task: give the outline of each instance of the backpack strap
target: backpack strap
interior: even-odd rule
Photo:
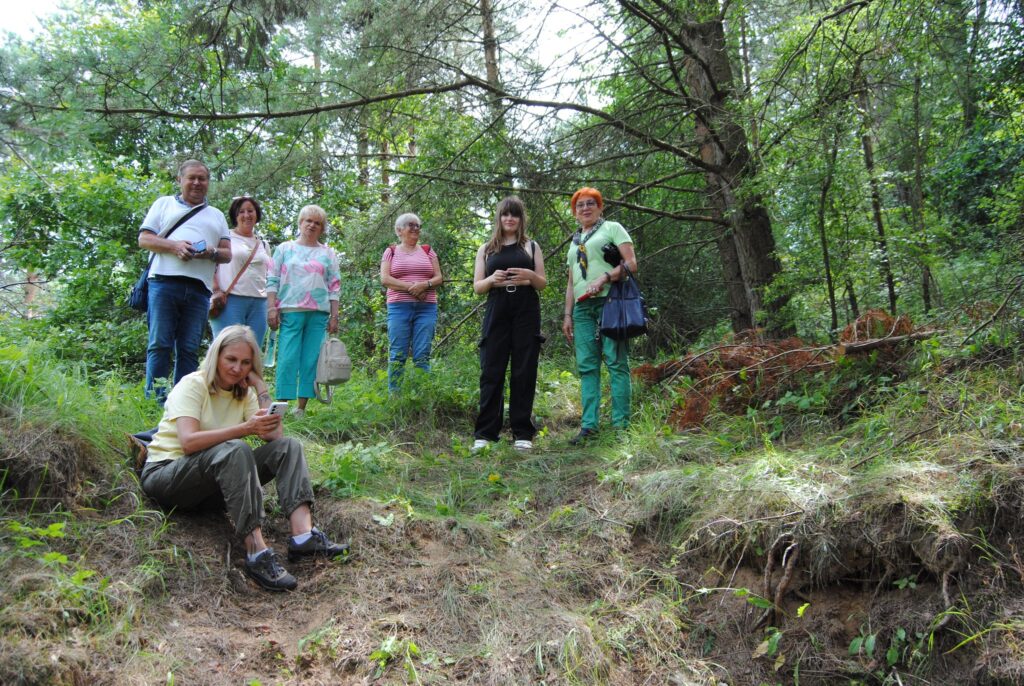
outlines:
[[[428,255],[432,247],[428,244],[421,244],[420,246],[424,253]],[[389,245],[388,249],[391,259],[394,259],[395,253],[395,245]]]

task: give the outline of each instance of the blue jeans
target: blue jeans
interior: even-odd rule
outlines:
[[[263,346],[267,323],[267,299],[263,298],[230,294],[227,298],[226,305],[218,318],[209,320],[214,338],[227,326],[238,324],[247,326],[251,328],[259,345]]]
[[[388,388],[393,392],[397,390],[410,349],[415,366],[429,372],[430,364],[431,346],[437,321],[437,304],[420,302],[399,302],[387,304],[387,317],[389,344]]]
[[[149,284],[147,320],[149,332],[146,367],[146,398],[155,397],[162,403],[170,386],[164,386],[154,390],[155,379],[166,379],[170,378],[171,356],[173,350],[175,360],[172,386],[184,376],[198,369],[198,353],[208,315],[210,293],[201,282],[190,279],[158,277],[150,277]]]
[[[277,367],[275,400],[291,400],[297,398],[315,398],[315,380],[320,348],[325,336],[330,313],[316,310],[282,311],[278,336]]]

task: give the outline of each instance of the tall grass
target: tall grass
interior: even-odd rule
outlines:
[[[130,639],[148,597],[161,592],[165,563],[155,552],[167,525],[163,514],[147,509],[139,495],[137,483],[127,463],[125,433],[153,425],[158,409],[142,399],[141,386],[125,381],[114,373],[89,378],[82,363],[60,361],[41,345],[23,342],[0,346],[0,471],[3,475],[0,493],[0,594],[6,599],[0,614],[0,630],[9,639],[0,653],[0,682],[71,683],[84,668],[73,649],[72,635],[87,637],[114,652],[134,651]],[[36,483],[37,489],[18,493],[15,483]],[[33,645],[35,650],[20,650],[18,646]]]

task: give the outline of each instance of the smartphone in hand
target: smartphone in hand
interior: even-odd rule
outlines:
[[[268,411],[268,415],[277,416],[283,416],[287,413],[288,407],[288,402],[284,401],[278,401],[271,404]]]
[[[205,252],[207,245],[205,240],[201,240],[192,244],[192,252],[198,253]]]

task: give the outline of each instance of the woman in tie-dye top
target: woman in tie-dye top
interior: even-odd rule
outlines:
[[[277,358],[276,400],[298,400],[294,415],[303,416],[308,400],[315,395],[314,386],[319,350],[326,332],[336,333],[338,329],[340,281],[339,265],[335,251],[319,241],[326,230],[326,213],[317,205],[307,205],[298,215],[299,237],[278,246],[274,253],[272,270],[267,274],[268,324],[274,331],[280,327]]]

